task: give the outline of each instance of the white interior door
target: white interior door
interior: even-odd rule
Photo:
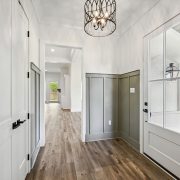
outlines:
[[[160,164],[166,169],[171,172],[176,176],[180,178],[180,104],[180,73],[177,72],[180,68],[180,25],[177,25],[164,31],[164,27],[161,28],[154,32],[145,39],[145,62],[144,73],[145,77],[144,88],[145,93],[144,100],[146,103],[144,104],[145,108],[144,119],[145,119],[144,128],[144,153],[145,153]],[[174,67],[171,69],[172,63]]]
[[[21,6],[17,0],[13,0],[13,11],[12,41],[12,97],[12,118],[14,123],[14,128],[12,136],[12,174],[13,180],[24,180],[26,176],[28,168],[27,167],[27,154],[28,150],[27,146],[28,140],[28,124],[27,120],[28,106],[28,81],[27,77],[28,67],[28,39],[27,35],[28,29],[28,21],[26,16]]]
[[[11,126],[12,122],[11,115],[11,0],[1,0],[0,3],[0,84],[1,82],[0,89],[0,179],[3,180],[11,180],[11,134],[12,130]]]

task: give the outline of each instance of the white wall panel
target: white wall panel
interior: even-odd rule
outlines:
[[[11,115],[11,0],[1,0],[0,3],[0,27],[1,25],[0,32],[0,78],[0,123],[5,120],[8,119]]]
[[[2,143],[4,144],[0,144],[0,179],[5,180],[11,180],[11,136],[7,136],[9,137]],[[0,134],[1,136],[1,132]]]
[[[11,180],[11,127],[11,0],[1,0],[0,3],[0,40],[0,84],[0,136],[0,179],[5,180]]]

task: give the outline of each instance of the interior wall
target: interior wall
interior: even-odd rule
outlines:
[[[82,66],[81,68],[82,54],[82,50],[78,49],[73,49],[72,59],[71,68],[71,112],[81,112],[82,108],[82,81],[81,74],[82,76],[81,70]]]
[[[70,78],[70,74],[64,74],[64,92],[62,96],[62,108],[65,109],[70,109],[71,107],[71,84],[70,80],[71,82]]]
[[[83,70],[82,74],[83,86],[83,132],[82,137],[84,140],[86,127],[85,123],[86,119],[86,95],[85,86],[86,82],[85,77],[85,73],[98,73],[117,74],[121,74],[129,72],[140,69],[142,74],[143,54],[143,37],[147,34],[180,12],[180,5],[179,0],[173,0],[173,4],[171,0],[164,0],[159,2],[155,7],[149,11],[135,24],[123,34],[119,34],[117,37],[118,32],[110,36],[103,38],[94,38],[89,36],[84,33],[82,29],[72,28],[73,27],[54,26],[54,27],[43,24],[41,26],[41,37],[45,44],[45,42],[67,46],[74,47],[79,47],[83,48],[83,65],[82,63]],[[141,91],[142,93],[142,77],[141,75]],[[143,101],[142,96],[141,92],[141,102]],[[142,135],[141,133],[141,145],[142,143]],[[141,112],[141,121],[142,123],[142,114]],[[141,110],[142,108],[142,102],[141,104]],[[141,129],[143,128],[141,123]]]
[[[180,5],[179,0],[173,0],[173,4],[171,0],[162,0],[164,1],[159,1],[159,3],[152,9],[141,18],[136,24],[123,34],[122,34],[118,40],[117,45],[118,49],[116,49],[116,59],[115,64],[119,71],[123,73],[132,71],[136,69],[140,69],[142,65],[143,59],[143,37],[173,17],[179,13],[180,13]]]
[[[134,72],[121,75],[94,74],[86,74],[86,87],[87,95],[86,93],[87,103],[87,120],[86,141],[92,141],[113,138],[122,137],[138,150],[139,150],[139,70]],[[131,91],[128,90],[131,89]]]
[[[159,3],[152,9],[147,13],[133,26],[127,31],[123,34],[121,34],[121,35],[117,42],[116,47],[117,45],[114,64],[117,68],[117,72],[124,73],[132,71],[139,69],[141,70],[141,82],[140,80],[141,88],[141,96],[140,98],[141,102],[141,106],[140,110],[143,109],[143,50],[144,46],[143,41],[144,36],[152,31],[173,17],[180,13],[180,5],[179,0],[174,0],[173,4],[171,0],[162,0],[164,1],[159,1]],[[140,117],[141,125],[141,130],[140,134],[141,142],[141,152],[143,152],[143,114],[141,110],[141,119]]]
[[[85,74],[88,73],[106,73],[113,74],[117,72],[116,67],[113,63],[113,59],[115,59],[115,53],[114,51],[115,47],[116,35],[114,34],[111,36],[103,38],[95,38],[91,37],[84,33],[85,32],[81,29],[69,27],[59,26],[49,26],[45,24],[41,24],[41,27],[40,27],[42,43],[41,44],[41,62],[43,65],[44,59],[44,53],[45,45],[46,43],[51,44],[55,44],[64,46],[77,48],[81,48],[83,52],[82,55],[82,110],[82,119],[83,119],[81,127],[82,127],[82,140],[85,141],[86,123],[86,89],[85,87],[86,83]]]

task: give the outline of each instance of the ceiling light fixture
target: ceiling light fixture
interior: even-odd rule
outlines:
[[[174,78],[178,78],[179,77],[179,73],[180,71],[178,67],[178,66],[175,65],[175,63],[169,63],[169,65],[166,69],[166,78],[169,78],[173,80]]]
[[[52,47],[51,52],[55,52],[55,48],[54,50]]]
[[[94,37],[102,37],[107,36],[113,33],[116,29],[116,1],[114,0],[86,0],[84,7],[85,15],[84,29],[87,34]]]

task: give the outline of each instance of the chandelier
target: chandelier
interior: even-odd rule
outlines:
[[[84,29],[87,34],[91,36],[98,37],[102,37],[107,36],[111,34],[115,31],[116,27],[116,1],[114,0],[87,0],[84,7],[85,15]]]
[[[166,69],[166,78],[171,78],[169,79],[177,78],[179,75],[180,70],[179,69],[175,64],[176,63],[169,63],[169,65]]]

